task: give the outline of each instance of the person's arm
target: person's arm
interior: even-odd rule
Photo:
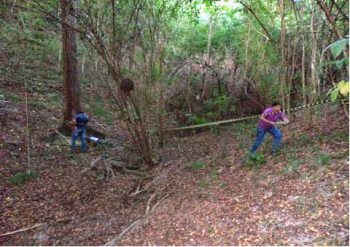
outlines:
[[[275,122],[269,120],[265,118],[264,114],[263,113],[260,117],[260,121],[261,120],[272,125],[275,125]]]

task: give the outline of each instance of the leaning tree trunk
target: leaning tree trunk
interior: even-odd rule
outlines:
[[[76,20],[77,8],[78,0],[60,0],[62,14],[62,39],[63,61],[64,94],[65,99],[65,103],[63,115],[63,126],[67,125],[67,123],[71,121],[73,117],[73,111],[81,111],[80,92],[80,84],[78,76],[77,48],[77,42],[76,31],[73,29],[76,25]]]

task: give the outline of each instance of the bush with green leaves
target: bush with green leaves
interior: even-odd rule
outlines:
[[[233,114],[235,111],[235,107],[234,105],[238,100],[235,98],[230,97],[226,95],[222,95],[215,93],[214,93],[213,97],[208,100],[205,105],[204,109],[206,113],[205,114],[205,118],[211,121],[213,121],[221,119],[229,114]]]
[[[196,125],[208,123],[208,122],[205,118],[196,116],[193,116],[190,118],[191,124]]]
[[[349,82],[345,82],[344,80],[341,80],[336,86],[331,89],[329,93],[331,97],[332,102],[334,102],[338,99],[348,99],[349,95]],[[345,39],[338,40],[330,45],[329,47],[331,51],[331,53],[334,59],[337,59],[342,53],[346,51],[348,46],[349,46],[349,38]],[[349,59],[348,57],[344,57],[344,58],[329,62],[331,63],[329,64],[335,64],[336,68],[337,68],[341,71],[344,67],[349,66]]]
[[[266,160],[264,156],[260,153],[256,152],[257,153],[249,154],[246,160],[245,164],[247,167],[251,167],[260,166],[266,163]]]
[[[194,115],[190,115],[190,123],[194,125],[204,124],[210,122],[224,119],[228,114],[232,114],[236,111],[234,105],[237,101],[237,99],[230,97],[226,95],[221,95],[217,96],[214,92],[214,96],[207,101],[202,109]],[[210,130],[214,131],[217,131],[217,127],[214,127]]]
[[[28,182],[33,180],[37,178],[37,173],[28,171],[30,172],[20,173],[18,173],[13,176],[12,176],[7,180],[13,185],[14,185],[18,186],[26,184]]]

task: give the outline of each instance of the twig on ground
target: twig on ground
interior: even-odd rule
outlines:
[[[151,211],[142,216],[136,220],[132,223],[124,230],[117,236],[105,244],[105,246],[115,246],[122,237],[129,231],[144,220],[146,220],[148,215],[153,211],[154,211],[161,201],[167,197],[169,195],[166,195],[161,199],[152,207]],[[157,193],[154,193],[150,198],[148,202],[149,205],[151,201],[151,198],[153,201],[153,199]]]
[[[140,190],[133,193],[127,196],[134,196],[145,191],[147,191],[145,188],[144,190]]]
[[[31,227],[25,228],[18,230],[10,232],[3,234],[0,235],[0,237],[8,236],[11,235],[22,232],[37,228],[43,225],[42,223],[38,223]]]
[[[146,216],[149,212],[151,207],[151,204],[153,200],[157,194],[156,191],[155,193],[151,195],[147,203],[147,205],[145,214]]]
[[[140,190],[141,184],[144,178],[142,177],[139,181],[137,188],[135,192],[129,195],[130,196],[134,196],[144,191],[147,191],[144,189],[145,190]]]
[[[132,223],[124,230],[117,236],[105,244],[105,246],[112,246],[116,245],[117,242],[130,230],[140,222],[141,222],[142,216],[141,218],[137,220]]]

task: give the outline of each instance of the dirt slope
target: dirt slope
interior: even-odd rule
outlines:
[[[219,133],[207,131],[182,137],[167,134],[165,148],[154,151],[161,162],[151,173],[151,177],[140,180],[139,176],[121,173],[119,169],[114,169],[115,178],[106,180],[102,169],[87,173],[81,173],[92,161],[100,156],[103,150],[90,145],[91,153],[70,153],[68,144],[58,136],[52,143],[46,139],[57,126],[61,115],[60,102],[55,103],[55,94],[40,94],[33,92],[29,93],[30,159],[31,169],[38,177],[18,187],[10,183],[9,178],[27,170],[27,148],[25,102],[22,87],[7,81],[6,90],[1,90],[0,112],[1,116],[0,215],[0,235],[9,232],[41,224],[33,229],[0,238],[1,245],[102,245],[118,236],[133,222],[138,223],[115,241],[116,245],[312,245],[320,244],[335,245],[348,245],[349,231],[348,203],[349,199],[348,156],[348,123],[337,106],[330,106],[318,109],[315,127],[305,131],[300,114],[295,116],[288,127],[281,127],[284,134],[284,145],[280,153],[272,157],[268,152],[271,141],[269,137],[260,150],[267,162],[250,161],[241,167],[242,160],[254,138],[254,124],[220,128]],[[111,145],[106,152],[106,156],[128,165],[141,164],[127,136],[118,125],[109,125],[98,119],[107,128]]]

